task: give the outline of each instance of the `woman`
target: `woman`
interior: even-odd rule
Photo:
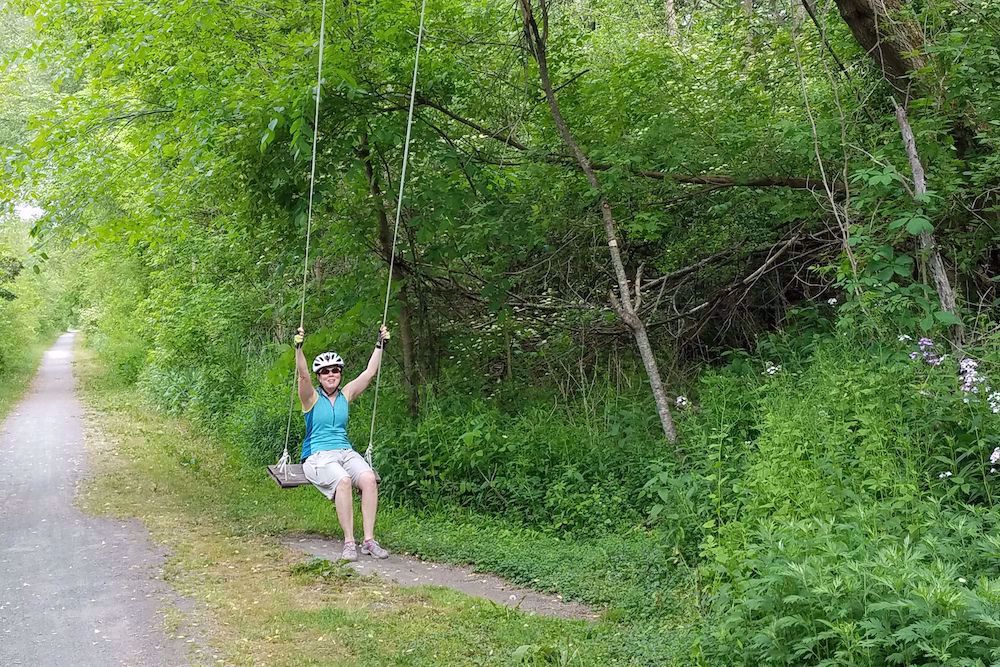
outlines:
[[[300,327],[295,338],[298,393],[306,423],[306,435],[302,445],[303,470],[307,479],[335,504],[338,519],[344,534],[343,560],[356,561],[358,557],[354,534],[352,484],[361,491],[361,506],[364,537],[360,553],[377,558],[387,558],[389,554],[373,537],[378,498],[377,478],[367,461],[355,451],[347,437],[349,403],[364,391],[376,376],[382,357],[384,346],[391,336],[384,324],[380,329],[377,343],[365,370],[353,380],[343,385],[344,360],[334,352],[325,352],[317,356],[311,366],[320,386],[314,388],[303,351],[304,331]]]

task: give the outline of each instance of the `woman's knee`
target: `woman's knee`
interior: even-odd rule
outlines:
[[[377,481],[374,473],[370,471],[367,471],[360,474],[357,483],[358,487],[363,493],[373,491],[377,489]]]
[[[349,476],[345,476],[338,481],[336,487],[335,492],[336,496],[346,493],[349,497],[352,491],[352,487],[351,480]]]

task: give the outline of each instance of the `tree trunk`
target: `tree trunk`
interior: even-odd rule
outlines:
[[[665,22],[668,36],[672,39],[676,39],[678,35],[678,25],[675,4],[675,0],[664,0]]]
[[[794,31],[797,33],[800,28],[809,14],[806,4],[809,0],[803,0],[797,3],[795,2],[792,3],[792,15],[791,19]]]
[[[923,56],[926,37],[918,21],[903,21],[894,15],[906,4],[906,0],[836,0],[840,13],[859,43],[872,57],[891,86],[897,102],[907,107],[909,98],[918,95],[930,95],[936,97],[938,103],[944,103],[947,97],[944,80],[936,78],[932,81],[916,82],[910,78],[913,73],[927,64],[927,57]],[[979,115],[974,108],[970,107],[950,116],[950,131],[959,159],[965,160],[971,152],[983,147],[978,138],[982,121],[976,121]],[[915,83],[920,83],[923,90],[911,91]]]
[[[610,204],[602,192],[600,183],[589,160],[573,136],[561,113],[549,75],[546,50],[548,23],[546,0],[539,0],[539,6],[542,13],[542,28],[538,24],[534,15],[532,0],[519,0],[526,39],[538,65],[540,81],[555,125],[563,141],[574,156],[592,189],[599,194],[599,205],[613,267],[616,276],[618,293],[611,291],[611,299],[616,311],[632,332],[648,377],[665,437],[672,445],[678,440],[665,390],[659,372],[657,362],[647,335],[645,324],[638,314],[641,296],[641,270],[636,274],[634,294],[630,287],[618,245],[616,224]]]
[[[422,344],[415,350],[418,354],[414,360],[416,378],[423,385],[437,377],[439,360],[438,339],[432,323],[432,318],[426,292],[417,288],[411,296],[415,297],[415,308],[418,331]],[[418,253],[416,240],[411,226],[405,223],[404,228],[408,242],[411,262],[413,266],[418,266],[420,257]]]
[[[410,294],[409,281],[404,279],[400,282],[399,297],[401,305],[399,318],[400,340],[403,360],[404,378],[408,399],[407,403],[410,416],[416,418],[419,414],[419,385],[416,378],[415,345],[414,329],[412,323],[412,308],[410,304]],[[397,272],[394,266],[394,274]]]
[[[400,283],[399,297],[400,301],[399,337],[403,359],[404,379],[408,400],[408,411],[413,418],[419,415],[419,394],[415,371],[415,342],[413,328],[413,319],[405,273],[400,262],[394,262],[392,279]],[[385,209],[383,194],[373,167],[367,135],[364,135],[357,153],[362,160],[369,189],[375,205],[378,222],[379,237],[384,256],[388,259],[392,256],[392,232]]]
[[[925,38],[920,25],[914,22],[900,20],[896,15],[904,7],[906,0],[835,0],[841,15],[858,42],[874,60],[885,78],[893,88],[894,108],[913,176],[915,197],[919,202],[926,193],[926,181],[905,107],[911,95],[911,74],[926,63],[922,54]],[[921,248],[927,255],[928,270],[934,283],[942,311],[958,316],[957,301],[935,238],[933,234],[925,232],[918,235]],[[967,147],[967,133],[961,120],[956,118],[952,123],[952,131],[959,157],[965,154]],[[963,334],[963,328],[960,322],[952,328],[956,343],[960,344]]]
[[[958,317],[956,298],[934,236],[931,232],[924,231],[919,234],[920,247],[927,255],[928,267],[936,289],[942,310]],[[927,191],[925,173],[917,151],[915,139],[904,107],[896,102],[895,113],[901,132],[905,149],[911,168],[914,186],[914,197],[918,202],[922,201]],[[961,344],[963,329],[962,323],[954,325],[952,333],[957,345]]]
[[[925,63],[919,54],[924,44],[924,35],[919,25],[912,22],[901,21],[894,15],[905,5],[905,0],[835,0],[841,16],[862,48],[872,57],[885,78],[891,85],[898,100],[905,101],[909,87],[909,75]]]

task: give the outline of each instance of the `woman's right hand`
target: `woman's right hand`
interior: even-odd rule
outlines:
[[[303,346],[305,333],[303,328],[299,327],[294,337],[294,343],[296,348],[300,348]]]

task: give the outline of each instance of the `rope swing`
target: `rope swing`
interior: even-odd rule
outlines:
[[[397,202],[384,307],[381,325],[385,325],[387,320],[396,247],[407,173],[419,67],[419,60],[425,23],[426,0],[422,0],[412,78]],[[319,129],[319,119],[325,38],[326,0],[322,0],[321,17],[319,36],[319,52],[315,92],[315,104],[307,218],[306,240],[300,301],[300,319],[299,328],[304,328],[304,316],[314,195]],[[292,465],[288,447],[295,397],[295,371],[293,370],[290,398],[283,452],[276,466],[268,466],[269,473],[282,488],[308,484],[300,465]],[[377,370],[368,447],[364,455],[369,465],[373,466],[374,437],[382,364],[380,363]]]
[[[386,325],[391,288],[392,276],[394,267],[395,251],[401,214],[408,163],[412,124],[414,112],[416,87],[418,78],[419,58],[422,42],[426,4],[426,0],[422,0],[410,95],[402,164],[397,201],[385,300],[381,325]],[[370,466],[372,465],[373,442],[382,364],[380,363],[377,370],[370,431],[368,446],[365,453],[365,457]]]

